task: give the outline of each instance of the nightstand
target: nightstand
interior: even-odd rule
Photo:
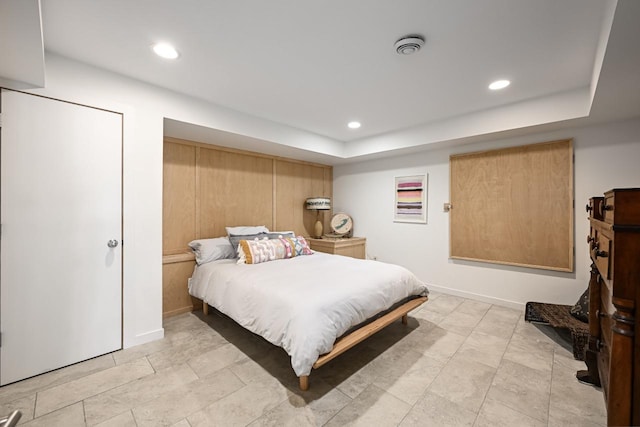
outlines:
[[[320,239],[312,238],[307,239],[311,248],[315,251],[352,257],[362,259],[366,259],[366,238],[358,237],[353,237],[349,238],[324,238]]]

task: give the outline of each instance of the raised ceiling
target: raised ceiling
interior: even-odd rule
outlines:
[[[392,133],[510,106],[541,102],[566,98],[582,104],[578,111],[557,106],[541,120],[552,122],[588,114],[607,43],[616,1],[590,0],[434,0],[376,1],[366,0],[303,2],[297,0],[247,1],[180,0],[130,1],[47,0],[41,3],[45,50],[236,110],[340,141],[358,142]],[[392,45],[406,34],[422,34],[427,42],[420,52],[410,56],[397,55]],[[174,62],[156,57],[150,46],[157,41],[171,42],[181,54]],[[513,81],[510,87],[493,93],[486,86],[499,77]],[[353,119],[362,122],[362,128],[353,131],[345,125]]]
[[[17,89],[46,87],[73,69],[104,76],[105,91],[111,82],[128,85],[133,97],[123,103],[143,101],[136,89],[151,90],[167,102],[157,112],[164,116],[164,135],[332,164],[336,164],[441,147],[629,118],[640,117],[640,0],[423,0],[389,4],[383,0],[310,3],[288,1],[154,0],[129,1],[37,0],[0,0],[0,40],[8,53],[0,63],[0,86]],[[394,41],[406,34],[419,34],[426,38],[424,49],[412,56],[398,56],[393,48]],[[159,41],[173,42],[182,55],[174,62],[155,57],[150,46]],[[486,85],[498,78],[509,78],[513,83],[503,91],[490,92]],[[350,120],[360,120],[364,125],[355,131],[346,127]],[[116,73],[110,77],[83,63]],[[183,107],[168,109],[175,101]],[[112,79],[118,74],[130,77]]]

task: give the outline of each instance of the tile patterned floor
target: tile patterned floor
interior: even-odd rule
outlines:
[[[0,415],[19,409],[23,412],[22,426],[252,426],[523,426],[601,426],[607,424],[602,391],[575,381],[575,371],[584,367],[583,363],[574,360],[569,349],[550,333],[523,321],[522,312],[445,294],[432,293],[430,301],[412,313],[407,328],[398,322],[316,371],[310,377],[311,390],[300,392],[287,355],[283,351],[246,331],[227,318],[215,314],[189,313],[165,320],[165,339],[103,356],[11,385],[0,388]]]

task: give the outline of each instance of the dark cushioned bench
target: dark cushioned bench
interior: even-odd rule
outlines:
[[[577,319],[570,313],[572,306],[568,305],[563,305],[533,302],[527,302],[525,310],[525,320],[529,322],[548,325],[555,328],[568,330],[571,335],[574,359],[584,361],[585,354],[585,350],[588,344],[589,334],[589,325]]]

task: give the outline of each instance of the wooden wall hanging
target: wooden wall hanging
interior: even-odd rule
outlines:
[[[225,226],[253,225],[264,225],[274,231],[293,231],[299,235],[309,236],[316,221],[316,212],[305,209],[305,198],[316,196],[332,197],[332,167],[328,166],[173,138],[165,137],[164,142],[163,173],[163,315],[168,316],[192,310],[193,302],[187,291],[187,281],[194,269],[194,257],[187,245],[190,240],[226,236]],[[326,230],[332,212],[326,212],[323,217]]]
[[[573,151],[571,139],[509,148],[450,156],[450,258],[470,260],[569,272],[574,270],[574,241],[573,220],[574,216]]]

